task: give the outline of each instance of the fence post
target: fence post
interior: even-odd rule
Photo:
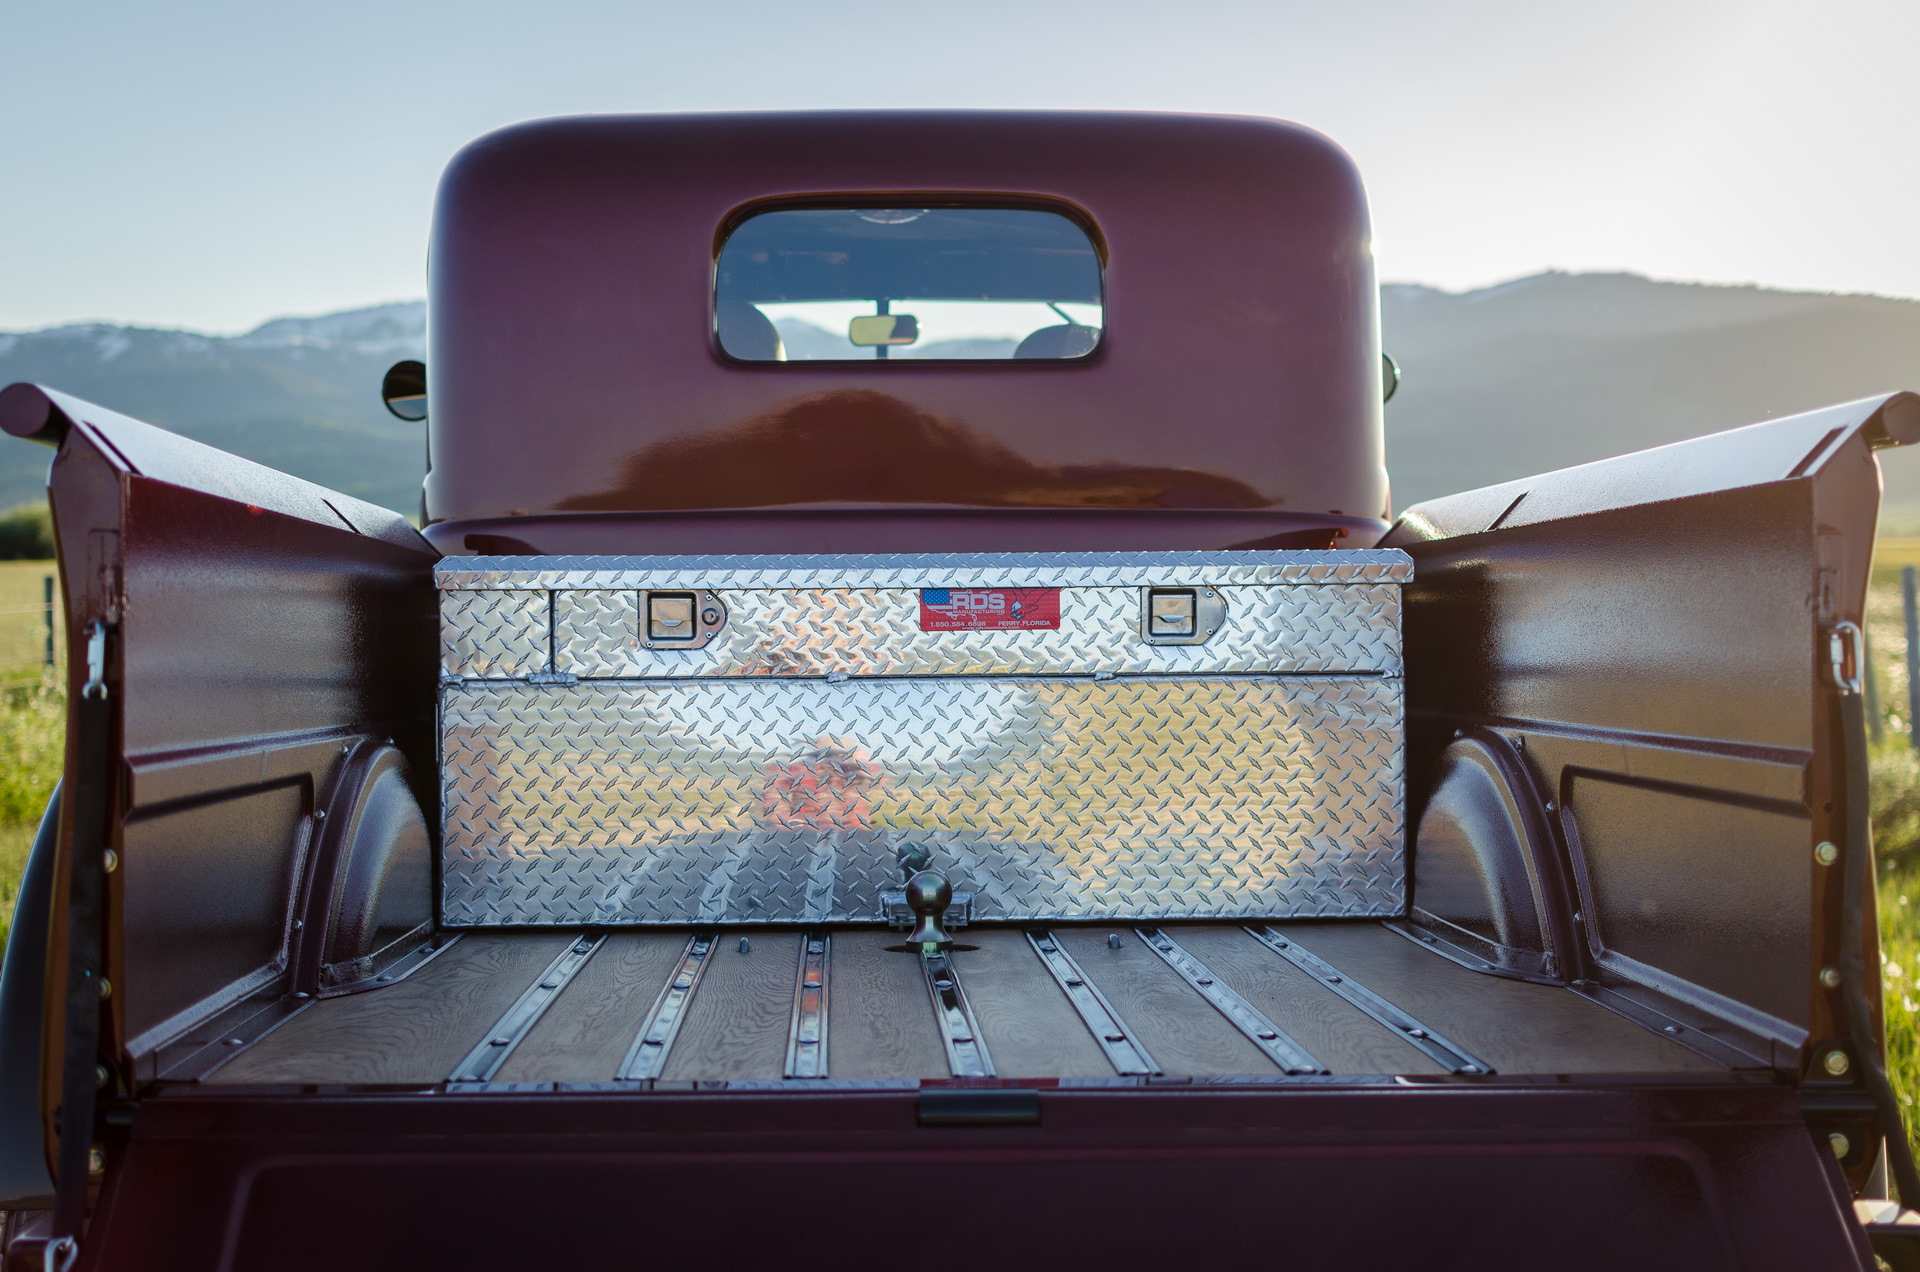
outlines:
[[[1920,719],[1916,719],[1916,711],[1920,711],[1920,597],[1916,597],[1917,585],[1920,581],[1914,566],[1909,565],[1902,568],[1903,607],[1906,637],[1906,661],[1908,676],[1908,723],[1910,743],[1920,750]]]
[[[1870,739],[1876,746],[1883,741],[1884,725],[1882,709],[1869,632],[1863,626],[1862,637],[1862,654],[1865,703]]]
[[[44,618],[45,633],[44,638],[44,665],[50,668],[55,665],[55,580],[53,575],[46,575],[43,580]]]

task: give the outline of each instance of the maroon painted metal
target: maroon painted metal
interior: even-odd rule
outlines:
[[[437,625],[432,549],[398,516],[57,392],[22,384],[0,393],[0,428],[58,446],[50,483],[70,634],[102,621],[112,630],[106,678],[114,705],[111,846],[121,865],[108,879],[107,1007],[103,1050],[116,1057],[108,1094],[133,1091],[156,1075],[161,1046],[182,1024],[277,998],[303,945],[327,935],[292,926],[294,900],[305,888],[314,810],[325,803],[350,746],[364,739],[395,739],[420,775],[435,771],[431,723]],[[52,948],[64,943],[70,826],[63,828],[53,916]],[[43,1060],[43,1105],[50,1127],[60,1073],[57,1046]],[[77,652],[68,669],[69,702],[78,703],[87,668]],[[49,996],[48,1039],[60,1038],[58,991]],[[431,808],[432,782],[416,787]]]
[[[1351,161],[1325,138],[1295,125],[1252,118],[1091,113],[893,112],[588,118],[521,124],[475,141],[450,164],[437,204],[430,293],[430,538],[445,551],[630,552],[1138,548],[1330,545],[1332,529],[1364,547],[1386,516],[1376,304],[1364,195]],[[1076,362],[739,364],[722,358],[711,336],[712,268],[723,226],[749,204],[811,196],[1054,204],[1091,223],[1105,249],[1106,335],[1096,355]]]
[[[530,1092],[521,1095],[174,1093],[144,1104],[102,1204],[98,1269],[492,1269],[542,1262],[575,1267],[741,1262],[808,1270],[887,1266],[933,1250],[956,1267],[1154,1269],[1232,1266],[1776,1270],[1870,1267],[1856,1226],[1816,1154],[1789,1089],[1761,1079],[1586,1086],[1441,1080],[1249,1089],[1040,1090],[1038,1126],[918,1127],[915,1090],[819,1094]]]
[[[1920,396],[1896,393],[1422,504],[1408,510],[1385,540],[1416,559],[1406,616],[1410,801],[1424,803],[1442,750],[1463,731],[1498,738],[1521,754],[1533,780],[1516,790],[1551,831],[1522,874],[1490,884],[1489,909],[1503,890],[1538,897],[1561,974],[1616,991],[1684,1030],[1701,1030],[1787,1075],[1802,1074],[1811,1098],[1858,1087],[1853,1076],[1837,1083],[1815,1062],[1835,1047],[1861,1051],[1839,1016],[1840,990],[1820,973],[1841,963],[1842,869],[1820,863],[1815,845],[1847,842],[1839,703],[1827,656],[1834,626],[1861,622],[1878,498],[1876,448],[1920,441]],[[1413,915],[1443,933],[1448,925],[1421,907],[1427,864],[1415,843]],[[1857,1185],[1873,1155],[1857,1130],[1847,1165]],[[1864,965],[1877,968],[1870,923]]]

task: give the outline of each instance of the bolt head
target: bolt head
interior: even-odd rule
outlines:
[[[95,1175],[105,1174],[106,1158],[103,1148],[97,1145],[90,1148],[88,1163],[89,1173]]]
[[[1823,841],[1815,847],[1814,855],[1817,862],[1823,866],[1831,866],[1839,859],[1839,848],[1830,841]]]
[[[1828,1140],[1833,1153],[1836,1158],[1843,1159],[1847,1157],[1851,1151],[1851,1144],[1849,1139],[1845,1134],[1836,1131],[1829,1133]]]
[[[1840,970],[1835,966],[1828,966],[1821,969],[1819,979],[1821,985],[1830,990],[1839,988],[1842,984],[1842,976]]]
[[[1822,1059],[1822,1067],[1830,1076],[1839,1077],[1846,1075],[1850,1070],[1851,1064],[1850,1059],[1844,1051],[1837,1048],[1827,1052]]]

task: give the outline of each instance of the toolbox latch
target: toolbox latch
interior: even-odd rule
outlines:
[[[1187,587],[1148,587],[1141,589],[1140,632],[1147,643],[1159,645],[1194,645],[1206,643],[1225,625],[1226,607],[1224,600],[1216,589],[1204,586]]]
[[[710,591],[661,591],[642,591],[638,595],[638,642],[644,649],[700,649],[723,629],[727,620],[727,611],[719,597]]]

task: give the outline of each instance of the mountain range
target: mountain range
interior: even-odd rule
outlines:
[[[1398,505],[1903,387],[1920,388],[1920,301],[1657,281],[1629,274],[1573,274],[1553,272],[1459,294],[1414,284],[1386,284],[1381,291],[1384,344],[1402,370],[1402,385],[1387,409],[1388,460]],[[421,302],[404,302],[309,318],[281,318],[234,337],[95,323],[0,335],[0,384],[31,379],[373,502],[413,513],[425,460],[421,427],[389,417],[377,399],[380,378],[393,360],[424,356],[425,316]],[[0,508],[35,498],[43,487],[48,451],[22,444],[0,445]],[[1920,456],[1885,453],[1889,506],[1920,505]]]
[[[425,459],[423,426],[391,417],[378,398],[381,379],[393,361],[423,356],[426,310],[422,302],[402,302],[318,317],[274,319],[241,336],[221,337],[171,330],[101,324],[72,325],[0,336],[0,385],[25,380],[43,384],[358,497],[408,513],[417,512]],[[42,492],[50,452],[37,445],[0,444],[0,508],[34,498]]]

